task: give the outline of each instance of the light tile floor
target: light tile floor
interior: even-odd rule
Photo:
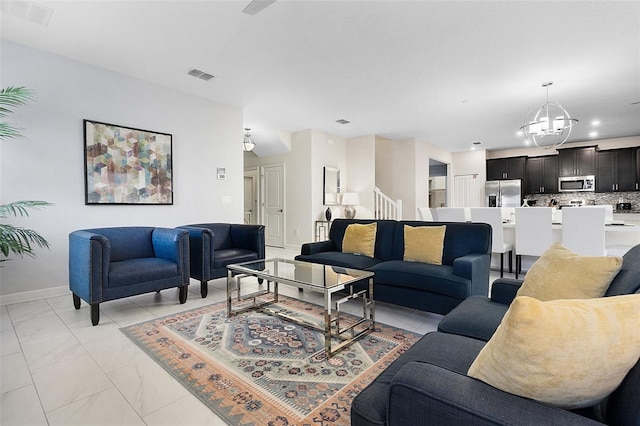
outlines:
[[[205,300],[199,296],[199,283],[192,281],[187,302],[183,305],[179,305],[177,290],[168,290],[105,303],[101,307],[101,318],[98,327],[91,326],[88,306],[83,302],[80,310],[74,310],[71,294],[0,307],[0,424],[7,425],[224,425],[225,423],[153,361],[119,331],[121,327],[224,300],[226,293],[226,279],[219,279],[209,282],[209,294]],[[377,303],[375,320],[422,334],[435,330],[442,316],[382,303]],[[282,293],[320,302],[319,295],[311,292],[298,293],[296,289],[280,287]],[[267,256],[291,258],[298,253],[267,247]]]

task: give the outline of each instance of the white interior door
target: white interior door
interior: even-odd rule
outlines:
[[[454,178],[454,207],[476,207],[480,206],[479,202],[478,177],[475,173],[470,175],[456,175]]]
[[[284,164],[263,167],[264,185],[265,242],[266,246],[284,247],[285,220],[284,173]]]
[[[254,193],[253,195],[254,177],[245,174],[244,179],[244,224],[255,224]]]
[[[250,169],[244,171],[244,224],[258,224],[260,220],[258,198],[258,176],[257,169]]]

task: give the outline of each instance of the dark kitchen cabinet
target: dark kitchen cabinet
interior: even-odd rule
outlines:
[[[595,175],[595,156],[596,152],[594,147],[567,148],[558,150],[559,154],[559,176],[576,176]]]
[[[636,158],[636,179],[635,190],[640,190],[640,148],[636,148],[635,152]]]
[[[622,149],[618,149],[598,151],[596,155],[596,192],[608,192],[631,191],[636,190],[637,176],[637,170],[638,166],[636,162],[637,148],[626,148]]]
[[[521,156],[519,157],[514,157],[494,159],[490,159],[486,161],[487,176],[487,180],[523,179],[525,179],[526,162],[527,156]]]
[[[527,179],[526,194],[549,194],[558,192],[558,155],[549,155],[551,156],[531,157],[527,159]]]

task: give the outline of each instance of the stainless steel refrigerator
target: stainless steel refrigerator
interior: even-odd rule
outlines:
[[[516,179],[514,180],[499,180],[487,181],[485,187],[485,205],[488,207],[520,207],[522,201],[521,197],[522,185],[522,179]]]

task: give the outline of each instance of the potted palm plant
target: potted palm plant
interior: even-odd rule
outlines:
[[[4,262],[12,254],[21,257],[25,255],[35,256],[34,250],[38,247],[49,248],[48,242],[34,230],[21,227],[16,227],[6,223],[0,223],[0,262]],[[21,137],[21,129],[3,120],[11,113],[13,108],[25,105],[34,95],[32,91],[23,87],[8,87],[0,90],[0,140],[4,140]],[[23,200],[0,205],[0,220],[4,220],[9,217],[29,216],[29,210],[37,210],[52,204],[45,201],[37,201]]]

